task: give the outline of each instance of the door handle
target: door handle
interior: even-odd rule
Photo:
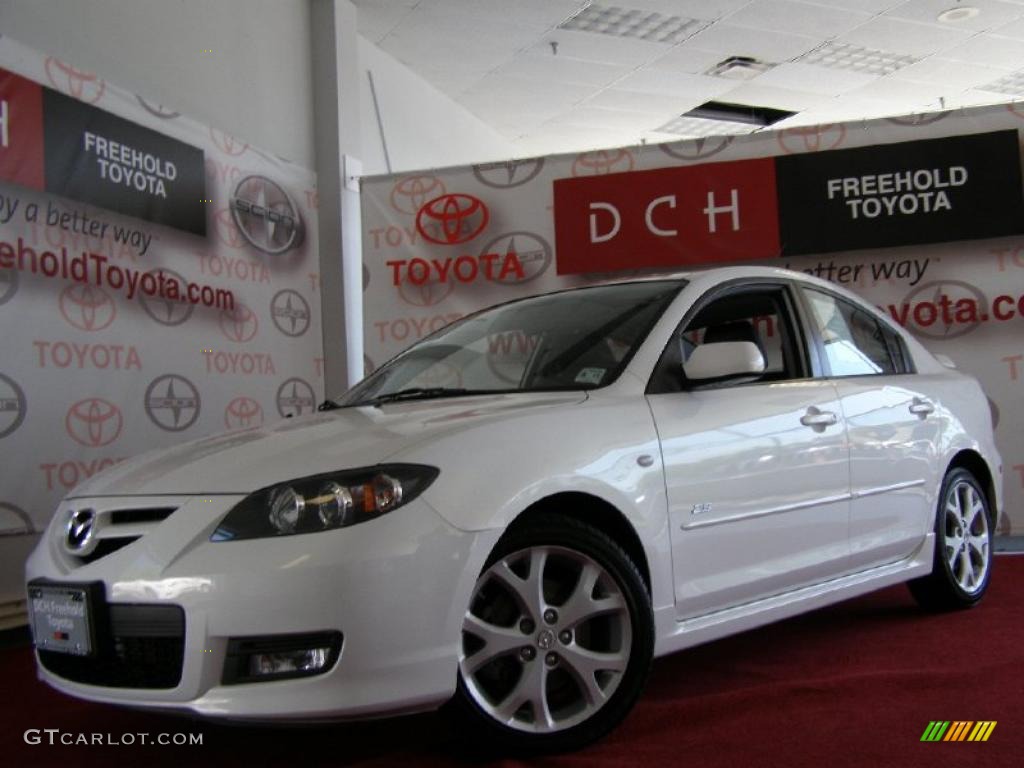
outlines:
[[[926,400],[921,398],[915,397],[912,402],[908,407],[908,409],[912,414],[917,415],[923,418],[934,412],[935,408],[933,404]]]
[[[836,424],[838,418],[834,412],[822,411],[814,406],[810,406],[807,410],[805,414],[800,420],[801,424],[815,428],[824,428]]]

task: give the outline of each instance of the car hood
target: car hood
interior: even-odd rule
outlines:
[[[134,495],[245,493],[280,482],[317,473],[374,465],[424,441],[479,425],[483,422],[515,418],[526,411],[570,405],[587,399],[584,392],[522,393],[399,402],[378,407],[344,408],[281,421],[272,426],[218,435],[150,452],[120,463],[75,488],[70,497]]]

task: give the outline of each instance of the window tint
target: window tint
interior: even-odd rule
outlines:
[[[813,320],[824,345],[824,351],[832,376],[850,376],[890,374],[903,372],[902,360],[899,366],[895,362],[882,325],[876,318],[848,302],[818,290],[804,288],[804,292],[809,301]],[[899,339],[892,339],[898,345]]]

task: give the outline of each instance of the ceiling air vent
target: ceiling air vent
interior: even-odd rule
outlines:
[[[730,56],[712,67],[706,71],[707,75],[739,80],[750,80],[767,71],[776,65],[745,56]]]

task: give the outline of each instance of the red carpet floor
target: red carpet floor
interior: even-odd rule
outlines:
[[[903,587],[893,588],[805,616],[662,659],[655,664],[648,688],[632,715],[613,735],[581,753],[533,761],[548,766],[646,766],[678,764],[690,767],[818,766],[1024,766],[1024,556],[998,557],[989,595],[976,610],[931,616],[918,611]],[[280,766],[316,764],[387,765],[466,765],[455,746],[458,741],[439,716],[428,715],[332,727],[279,729],[228,727],[89,704],[62,696],[36,680],[29,647],[0,649],[0,754],[5,765]],[[72,733],[202,733],[202,747],[25,745],[23,733],[29,729],[55,728]],[[998,724],[986,743],[921,743],[920,738],[930,720],[995,720]]]

